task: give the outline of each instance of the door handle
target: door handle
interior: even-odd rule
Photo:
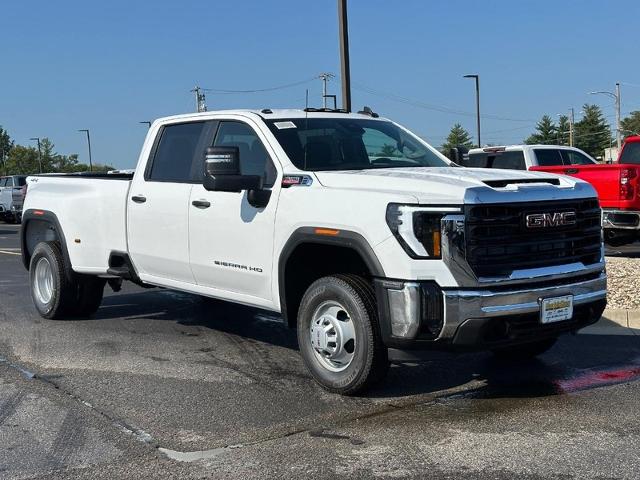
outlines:
[[[132,201],[133,201],[137,203],[145,203],[146,201],[146,197],[141,195],[135,195],[131,197]]]
[[[567,169],[566,168],[565,173],[570,174],[576,174],[580,171],[578,169],[572,168],[571,169]]]
[[[204,200],[194,200],[193,202],[192,200],[192,205],[198,208],[203,209],[209,208],[211,205],[212,204],[208,201]]]

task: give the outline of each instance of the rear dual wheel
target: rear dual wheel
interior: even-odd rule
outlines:
[[[102,302],[105,280],[94,276],[80,275],[70,270],[66,264],[58,242],[41,242],[35,248],[31,258],[29,271],[32,300],[40,315],[45,318],[55,319],[89,316],[97,310]]]

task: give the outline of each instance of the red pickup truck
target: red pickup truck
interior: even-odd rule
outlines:
[[[640,136],[627,137],[616,164],[600,164],[580,150],[571,147],[543,145],[521,145],[472,149],[460,162],[463,166],[474,167],[524,169],[567,175],[582,179],[592,184],[597,191],[603,212],[603,224],[606,243],[615,247],[639,240],[640,224]]]

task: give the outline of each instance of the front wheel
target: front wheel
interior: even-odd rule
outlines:
[[[533,358],[544,353],[553,347],[557,340],[555,337],[521,345],[498,348],[491,351],[499,358],[511,360],[524,360]]]
[[[364,278],[354,275],[336,275],[321,278],[312,284],[307,290],[302,299],[298,314],[298,342],[303,360],[316,382],[328,391],[347,395],[356,393],[367,388],[384,378],[388,369],[388,361],[387,350],[381,340],[375,298],[371,285]]]

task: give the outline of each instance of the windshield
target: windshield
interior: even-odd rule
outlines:
[[[621,156],[620,155],[619,163],[630,164],[640,164],[640,142],[632,142],[624,145]]]
[[[320,171],[331,170],[355,170],[381,168],[414,167],[445,167],[449,164],[414,137],[389,121],[347,118],[304,118],[267,120],[266,123],[295,166],[302,170]]]

